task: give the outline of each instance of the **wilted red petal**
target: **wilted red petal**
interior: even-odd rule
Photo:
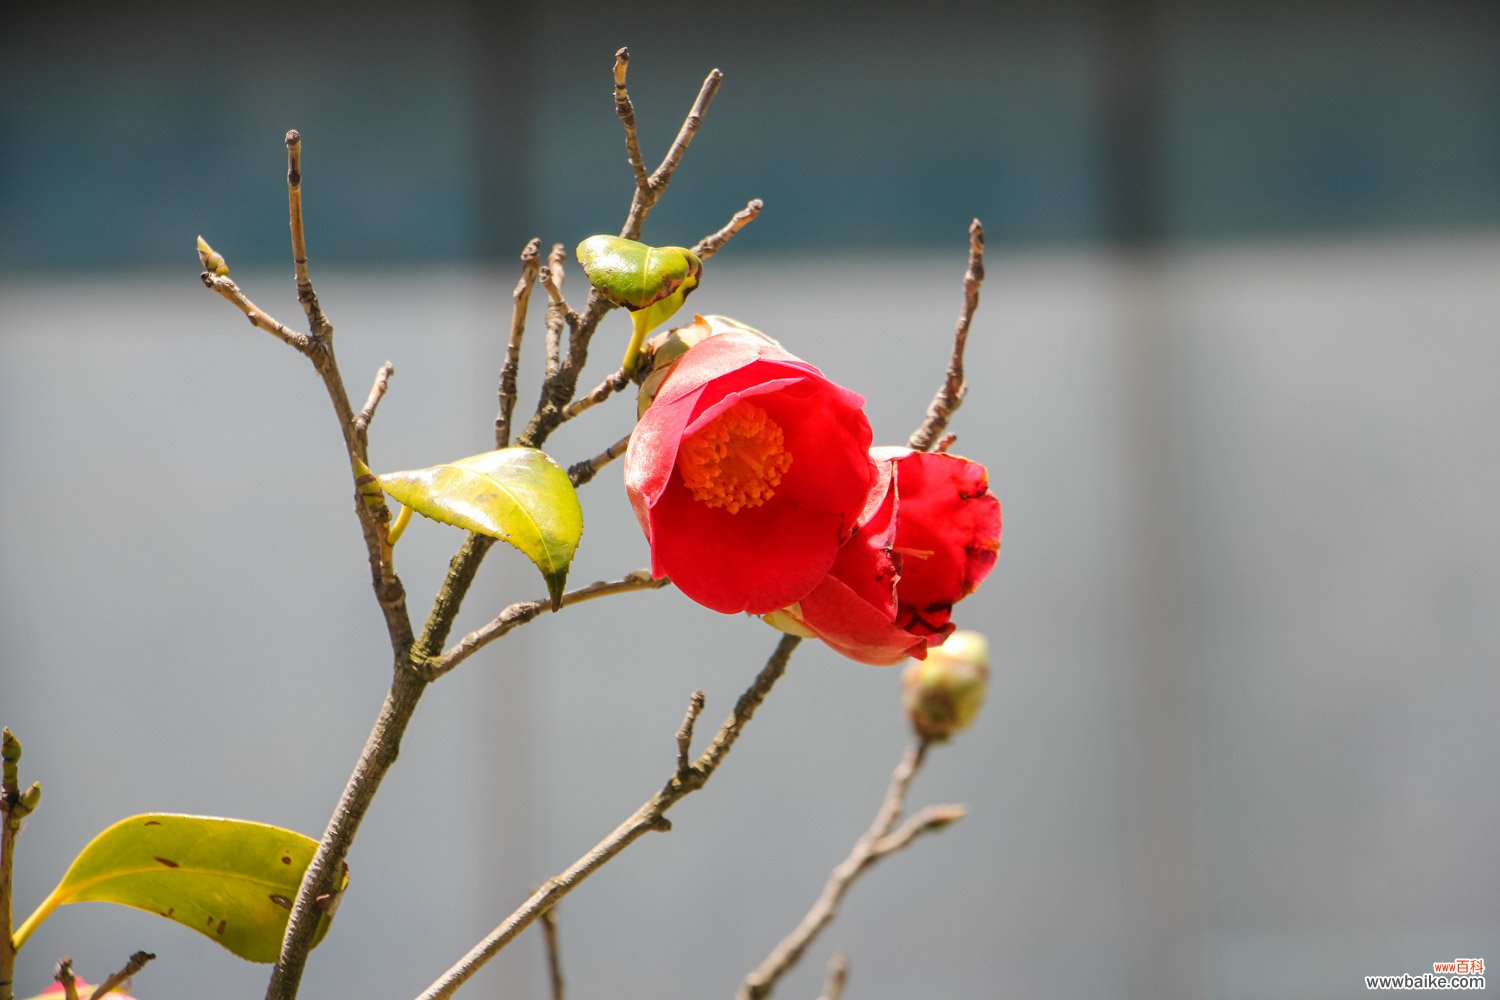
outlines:
[[[1001,538],[1001,509],[998,501],[988,490],[987,471],[981,464],[953,455],[908,451],[896,457],[896,476],[900,510],[895,547],[902,557],[898,622],[917,633],[951,632],[951,606],[974,591],[996,563]]]
[[[820,638],[842,654],[863,663],[880,666],[894,665],[909,657],[925,658],[929,640],[897,627],[891,619],[837,578],[829,576],[798,604],[792,614],[815,631]]]
[[[929,646],[941,644],[952,631],[951,606],[973,590],[993,566],[999,545],[1001,509],[987,489],[987,474],[981,465],[958,457],[882,447],[871,452],[881,473],[853,538],[841,549],[828,578],[786,613],[845,655],[865,663],[891,665],[908,656],[924,657]]]

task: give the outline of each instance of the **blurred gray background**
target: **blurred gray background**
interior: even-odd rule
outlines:
[[[1500,958],[1496,708],[1500,708],[1500,465],[1500,7],[1477,3],[1124,3],[719,8],[569,4],[525,10],[434,0],[407,10],[377,5],[51,5],[5,14],[0,29],[0,717],[25,740],[24,774],[47,789],[20,842],[15,908],[27,914],[93,833],[135,811],[246,816],[319,835],[384,694],[389,667],[331,412],[306,363],[198,285],[195,234],[223,250],[252,299],[288,323],[299,320],[286,241],[284,130],[302,130],[311,266],[355,396],[386,357],[398,370],[371,434],[377,469],[414,467],[486,449],[518,251],[531,235],[566,244],[621,225],[632,184],[609,86],[613,50],[627,44],[643,143],[654,164],[711,66],[725,85],[645,238],[687,245],[757,196],[766,212],[711,263],[692,305],[759,326],[867,397],[878,441],[903,440],[940,379],[959,298],[969,218],[984,219],[991,247],[956,449],[986,462],[1006,516],[998,569],[958,618],[990,635],[996,659],[989,706],[972,731],[934,755],[911,801],[966,801],[970,817],[872,872],[779,995],[814,997],[833,948],[851,952],[850,997],[1320,998],[1364,996],[1364,973],[1419,973],[1454,957]],[[670,591],[595,602],[531,624],[431,689],[350,859],[354,879],[332,934],[312,957],[305,996],[408,997],[423,988],[539,884],[597,841],[666,779],[689,691],[704,687],[715,725],[776,641],[759,621],[715,616]],[[868,821],[907,742],[894,671],[862,667],[807,644],[716,780],[560,907],[562,952],[574,997],[725,997],[798,918]],[[136,980],[139,997],[259,996],[267,975],[172,923],[93,903],[61,909],[21,954],[19,994],[40,990],[61,953],[96,981],[139,947],[161,956]],[[572,579],[612,577],[648,562],[613,466],[585,492],[587,530]],[[460,536],[422,521],[401,542],[399,567],[420,617]],[[461,995],[546,996],[541,938],[528,932]],[[459,627],[541,590],[531,565],[496,548]],[[551,449],[565,463],[595,452],[629,426],[623,398],[566,427]],[[611,315],[586,384],[604,375],[627,321]]]

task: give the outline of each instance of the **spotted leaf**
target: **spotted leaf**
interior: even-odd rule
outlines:
[[[61,905],[87,901],[110,902],[152,912],[200,932],[242,958],[267,963],[276,961],[293,900],[318,842],[292,831],[251,821],[173,814],[142,814],[122,820],[97,835],[76,858],[56,888],[15,932],[16,946],[22,944],[35,928]],[[320,918],[314,942],[326,933],[334,906],[329,904]],[[336,892],[341,893],[348,880],[345,873]]]

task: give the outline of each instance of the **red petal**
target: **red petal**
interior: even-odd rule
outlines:
[[[721,508],[712,508],[695,500],[675,476],[652,513],[654,529],[652,536],[653,574],[669,577],[686,596],[714,610],[726,613],[765,613],[795,603],[826,575],[839,549],[843,518],[836,512],[806,511],[773,498],[766,504],[732,514]]]
[[[836,578],[829,576],[800,602],[798,618],[837,651],[860,662],[880,666],[894,665],[909,657],[925,658],[929,640],[896,627],[888,616]]]
[[[796,602],[826,575],[842,543],[852,534],[876,473],[867,453],[871,433],[861,409],[864,398],[827,380],[817,370],[757,338],[724,333],[704,341],[685,353],[633,434],[626,458],[626,486],[634,509],[652,546],[653,574],[668,577],[690,598],[720,612],[766,613]],[[733,514],[694,501],[675,472],[680,441],[743,399],[754,399],[782,428],[793,461],[772,498],[763,505]]]
[[[902,571],[897,590],[901,610],[897,618],[916,632],[950,632],[951,606],[974,590],[994,566],[1000,545],[1001,511],[998,500],[989,493],[985,466],[957,456],[909,451],[895,460],[899,513],[895,546],[902,558]]]

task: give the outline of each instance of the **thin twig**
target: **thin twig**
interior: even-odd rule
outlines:
[[[548,293],[551,306],[560,310],[565,321],[571,326],[577,326],[578,316],[568,305],[561,289],[563,278],[562,261],[558,251],[563,245],[557,243],[549,260],[549,266],[540,271],[539,280]]]
[[[556,907],[552,906],[542,913],[541,920],[547,959],[551,1000],[565,1000],[565,980],[562,972],[557,925]]]
[[[745,226],[756,219],[763,207],[763,201],[759,198],[750,200],[745,207],[734,214],[726,225],[713,234],[699,241],[691,250],[702,259],[707,259],[715,254],[737,233]]]
[[[126,965],[114,973],[97,986],[88,1000],[103,1000],[108,993],[124,983],[139,972],[148,963],[156,958],[155,954],[144,951],[137,951],[131,955]]]
[[[589,482],[603,467],[624,453],[628,448],[631,436],[627,434],[599,454],[590,459],[580,461],[569,467],[568,474],[571,482],[577,487]]]
[[[65,1000],[79,1000],[76,983],[76,977],[72,968],[72,961],[70,957],[64,956],[55,966],[53,972],[53,979],[62,986]]]
[[[17,950],[13,937],[12,897],[15,841],[21,825],[21,795],[19,787],[19,764],[22,753],[21,744],[8,727],[0,731],[0,751],[3,755],[3,767],[0,771],[0,1000],[12,1000],[14,972]]]
[[[784,636],[750,687],[743,693],[707,749],[686,769],[676,771],[666,785],[611,833],[556,877],[549,880],[421,995],[420,1000],[437,1000],[451,994],[534,920],[646,832],[670,830],[671,825],[665,814],[675,803],[705,785],[729,753],[736,740],[785,670],[791,654],[801,640],[797,636]]]
[[[591,288],[583,311],[562,313],[556,303],[548,307],[548,365],[542,393],[532,417],[517,443],[540,448],[548,436],[564,419],[565,409],[574,397],[579,376],[586,364],[590,343],[601,319],[614,306],[596,289]],[[722,74],[716,69],[708,74],[677,136],[661,163],[643,185],[638,183],[627,218],[618,235],[637,240],[649,213],[662,196],[693,137],[701,126],[705,114],[722,81]],[[561,289],[561,246],[548,261],[553,277]],[[562,326],[565,320],[571,328],[566,361],[560,364]],[[627,126],[628,145],[634,120],[632,107],[631,126]],[[617,54],[616,79],[620,80],[621,68]]]
[[[495,422],[495,441],[497,449],[509,445],[511,420],[517,395],[517,377],[529,299],[540,269],[540,238],[532,238],[521,253],[522,273],[513,291],[513,314],[505,361],[502,368],[498,388],[499,406]]]
[[[651,183],[646,172],[638,138],[633,104],[628,94],[626,80],[628,63],[630,56],[628,48],[622,47],[615,53],[614,76],[616,113],[621,120],[626,134],[627,158],[635,176],[638,189],[647,189]]]
[[[826,984],[819,1000],[840,1000],[847,981],[849,960],[846,952],[837,951],[830,960],[826,976]]]
[[[307,334],[290,328],[263,312],[250,301],[231,278],[204,271],[200,276],[205,286],[223,297],[246,315],[252,325],[274,335],[301,353],[310,357],[314,351],[312,338]]]
[[[961,404],[967,389],[963,364],[965,347],[971,321],[978,304],[979,294],[984,277],[984,238],[982,223],[976,218],[971,223],[969,230],[970,239],[967,268],[963,278],[964,300],[955,328],[953,350],[944,381],[928,407],[924,421],[910,437],[909,446],[915,450],[928,451],[947,427],[948,421]]]
[[[677,135],[660,164],[650,176],[645,186],[638,185],[627,219],[620,235],[629,239],[639,239],[646,217],[670,181],[672,175],[700,127],[707,111],[722,82],[723,75],[716,67],[706,77],[694,102]]]
[[[563,328],[570,314],[574,315],[563,298],[561,289],[565,279],[564,263],[566,259],[566,250],[563,244],[554,244],[549,254],[546,267],[542,268],[539,278],[549,293],[549,303],[546,315],[546,382],[544,386],[544,400],[546,385],[556,378],[562,366],[561,351]]]
[[[309,276],[301,194],[300,133],[294,129],[286,132],[285,143],[288,153],[288,171],[289,221],[293,251],[297,295],[306,315],[311,333],[318,340],[325,341],[333,335],[333,327],[320,307]]]
[[[423,672],[430,681],[448,673],[470,656],[513,629],[532,620],[551,607],[549,598],[512,603],[488,623],[468,634],[439,656],[428,661]],[[670,584],[668,579],[653,579],[649,570],[636,570],[615,581],[598,581],[564,594],[559,608],[581,603],[601,597],[638,590],[660,589]]]
[[[690,699],[690,704],[683,721],[676,734],[678,750],[677,767],[679,774],[687,771],[691,765],[691,745],[696,721],[706,705],[706,696],[702,690],[695,690]]]
[[[894,772],[886,795],[870,827],[857,841],[848,857],[834,869],[817,900],[793,932],[781,941],[758,967],[746,977],[737,994],[737,1000],[761,1000],[770,994],[779,979],[794,966],[815,938],[836,916],[840,902],[858,877],[881,858],[904,847],[921,834],[944,827],[962,817],[964,810],[958,806],[927,807],[917,813],[900,830],[892,831],[904,808],[905,799],[912,780],[925,759],[927,744],[923,743],[909,749]]]
[[[290,1000],[296,995],[318,920],[326,910],[320,903],[336,896],[334,884],[344,871],[348,849],[381,780],[398,753],[400,740],[425,683],[409,667],[414,638],[403,586],[392,565],[387,534],[390,513],[383,502],[370,502],[367,483],[360,481],[368,472],[365,427],[354,413],[333,351],[332,326],[319,306],[308,275],[301,198],[300,135],[294,130],[287,133],[289,216],[298,297],[308,317],[312,335],[293,332],[255,308],[226,276],[204,271],[203,282],[241,309],[257,327],[269,330],[308,357],[322,380],[340,426],[355,485],[355,508],[366,545],[373,587],[387,626],[394,662],[392,685],[386,701],[304,876],[284,934],[280,955],[267,988],[267,1000]],[[378,390],[372,390],[372,400],[378,404]]]
[[[614,393],[623,390],[633,379],[622,367],[606,378],[588,394],[574,401],[564,408],[562,416],[563,421],[569,420],[606,399]]]
[[[378,406],[388,389],[389,380],[395,374],[392,362],[387,360],[377,372],[365,403],[354,422],[355,435],[366,453],[368,448],[368,429]]]

